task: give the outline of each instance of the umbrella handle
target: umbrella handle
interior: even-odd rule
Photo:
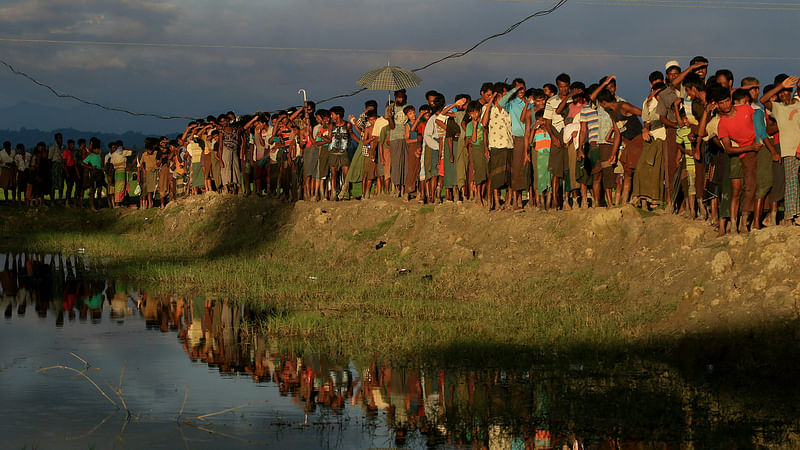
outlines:
[[[298,94],[302,93],[303,94],[304,106],[307,101],[307,95],[305,89],[300,89],[299,91],[298,89]]]

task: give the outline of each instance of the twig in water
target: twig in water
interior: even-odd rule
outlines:
[[[115,391],[121,401],[122,404],[127,413],[128,419],[131,417],[131,413],[127,406],[122,394],[121,387],[126,364],[124,361],[123,364],[121,371],[119,383],[117,388],[116,391]]]
[[[198,416],[195,417],[186,421],[187,423],[192,420],[201,420],[205,421],[205,418],[221,414],[239,409],[244,407],[251,406],[253,402],[249,402],[245,404],[230,408],[219,411]]]
[[[86,367],[87,368],[91,366],[87,361],[76,354],[72,352],[70,352],[70,355],[81,361]]]
[[[72,437],[70,436],[65,437],[65,440],[79,440],[85,438],[93,433],[114,416],[114,411],[107,416],[99,423],[97,424],[87,432],[81,435]]]
[[[50,370],[57,369],[68,370],[76,373],[82,376],[94,386],[111,404],[118,408],[118,405],[86,374],[74,368],[67,366],[59,365],[38,369],[37,372],[44,372]]]
[[[218,434],[225,437],[233,439],[253,445],[266,445],[266,442],[261,442],[249,440],[241,437],[218,431],[212,430],[212,429],[190,423],[189,424],[187,420],[187,425],[196,429],[212,434]]]
[[[187,384],[185,395],[181,408],[177,417],[176,418],[176,422],[179,422],[181,416],[183,411],[188,397],[189,387]]]

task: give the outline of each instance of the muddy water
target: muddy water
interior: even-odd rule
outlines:
[[[569,357],[491,368],[478,361],[443,364],[421,358],[410,363],[381,359],[352,360],[341,356],[304,353],[292,345],[260,334],[256,325],[264,313],[219,299],[155,294],[130,283],[106,278],[100,266],[79,256],[0,255],[3,321],[0,331],[0,430],[3,448],[232,448],[262,446],[297,448],[441,447],[509,449],[578,447],[593,448],[749,448],[754,446],[793,445],[799,422],[795,401],[797,388],[779,386],[765,391],[784,393],[775,397],[740,386],[732,389],[713,374],[714,367],[699,366],[700,376],[689,377],[665,363],[642,357],[608,361]]]

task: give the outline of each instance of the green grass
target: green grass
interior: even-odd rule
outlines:
[[[502,273],[490,276],[480,271],[482,262],[475,257],[459,264],[421,264],[413,250],[403,255],[401,247],[390,243],[378,251],[363,243],[376,241],[396,223],[396,214],[354,236],[348,235],[326,249],[304,241],[294,244],[279,228],[286,215],[282,210],[272,211],[269,224],[254,223],[250,212],[233,211],[189,219],[178,211],[130,211],[121,216],[107,210],[87,215],[68,209],[52,209],[41,215],[28,215],[22,208],[11,210],[0,229],[12,249],[70,253],[84,247],[89,259],[108,259],[107,274],[115,278],[137,281],[154,289],[176,293],[237,300],[272,312],[259,326],[269,334],[309,344],[332,347],[330,351],[400,355],[427,353],[435,357],[467,351],[479,341],[485,349],[506,347],[511,358],[521,350],[532,352],[587,348],[620,348],[646,323],[660,319],[670,308],[660,306],[632,308],[625,299],[625,286],[597,278],[590,270],[540,275]],[[177,220],[191,222],[172,232],[169,226]],[[410,274],[398,274],[398,268],[411,268]]]

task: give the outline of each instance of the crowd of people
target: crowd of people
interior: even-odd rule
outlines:
[[[135,196],[141,208],[163,206],[177,197],[215,191],[231,194],[259,194],[295,200],[333,201],[387,194],[418,202],[473,201],[490,209],[564,209],[613,206],[630,202],[641,208],[658,208],[708,220],[723,234],[730,230],[736,233],[780,223],[794,224],[800,214],[799,178],[800,168],[800,98],[794,91],[799,78],[782,74],[763,88],[755,77],[743,77],[736,88],[732,72],[722,68],[709,77],[707,58],[698,55],[683,69],[677,60],[665,63],[665,70],[649,74],[650,92],[639,106],[619,97],[616,76],[610,75],[588,85],[562,73],[540,88],[529,88],[521,77],[510,82],[483,83],[476,97],[460,93],[448,105],[444,95],[434,90],[425,93],[425,103],[417,108],[409,105],[405,90],[396,91],[384,109],[371,99],[359,115],[347,114],[341,105],[319,110],[311,100],[299,108],[239,117],[232,112],[191,122],[180,136],[146,139],[143,151],[135,151],[118,142],[109,143],[105,157],[99,139],[64,143],[58,134],[50,147],[41,141],[30,154],[22,145],[5,142],[0,153],[0,185],[9,201],[40,204],[45,196],[81,206],[87,192],[91,208],[102,194],[111,208]]]

